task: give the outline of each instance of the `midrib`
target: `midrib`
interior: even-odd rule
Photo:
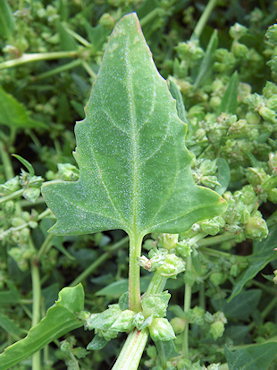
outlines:
[[[133,185],[132,190],[132,219],[133,221],[132,230],[134,233],[137,229],[137,225],[138,195],[139,186],[138,181],[139,176],[138,175],[138,156],[139,158],[137,135],[137,121],[134,103],[134,92],[132,79],[131,66],[129,62],[129,38],[126,44],[125,56],[126,62],[126,69],[127,89],[129,108],[130,117],[131,123],[131,143],[132,157],[131,155],[132,161],[131,163],[132,167],[132,180]]]

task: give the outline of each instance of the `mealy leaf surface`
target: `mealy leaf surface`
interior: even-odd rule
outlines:
[[[57,218],[57,222],[51,230],[57,234],[84,234],[113,229],[123,229],[129,234],[144,235],[150,232],[161,232],[176,233],[185,230],[198,220],[212,217],[220,213],[225,206],[219,195],[212,191],[195,185],[190,171],[191,155],[185,147],[184,141],[186,126],[177,115],[176,104],[169,91],[165,80],[159,75],[152,58],[151,53],[144,39],[136,14],[132,13],[122,18],[116,26],[110,38],[104,55],[102,64],[86,108],[86,119],[76,124],[75,130],[77,145],[74,155],[80,169],[80,179],[76,182],[54,182],[43,185],[43,194],[47,203]]]

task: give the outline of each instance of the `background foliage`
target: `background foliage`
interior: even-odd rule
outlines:
[[[227,368],[226,361],[230,369],[275,369],[276,339],[276,268],[273,251],[276,246],[277,159],[276,150],[276,79],[277,73],[276,50],[277,30],[273,23],[276,12],[276,3],[272,1],[218,1],[207,22],[198,22],[207,5],[205,1],[168,0],[50,1],[10,1],[0,2],[0,147],[2,160],[0,166],[0,303],[1,349],[23,337],[54,302],[61,288],[83,282],[86,294],[85,307],[89,312],[100,312],[113,303],[127,290],[128,258],[127,239],[123,232],[115,231],[77,237],[54,237],[47,235],[47,230],[55,222],[40,195],[40,186],[46,180],[59,179],[76,180],[79,174],[72,156],[75,145],[73,133],[74,123],[84,117],[83,109],[100,64],[108,35],[122,15],[132,11],[137,11],[147,41],[162,77],[173,80],[172,95],[183,101],[186,110],[179,104],[180,113],[188,123],[187,147],[194,153],[193,172],[195,182],[218,191],[228,201],[228,209],[222,216],[197,224],[187,234],[178,236],[185,246],[201,232],[202,237],[190,246],[193,252],[191,269],[167,284],[172,296],[167,316],[171,321],[177,337],[175,344],[155,346],[150,342],[140,368],[173,369]],[[101,351],[87,351],[86,347],[92,338],[92,333],[81,328],[45,347],[43,351],[43,369],[71,369],[110,368],[125,337],[113,340]],[[164,245],[163,237],[157,234],[148,236],[144,244],[144,255],[154,245]],[[191,287],[191,307],[184,314],[183,307],[184,284]],[[183,331],[187,321],[190,325],[188,358],[182,347]],[[143,271],[142,286],[145,290],[149,281],[149,272]],[[16,369],[30,369],[31,360],[24,360]],[[10,157],[14,153],[20,157]]]

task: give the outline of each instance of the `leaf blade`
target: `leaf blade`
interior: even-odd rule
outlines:
[[[169,92],[166,81],[160,76],[155,66],[149,49],[145,41],[136,15],[133,13],[122,18],[115,28],[109,40],[102,64],[86,108],[86,119],[76,124],[75,131],[77,143],[75,157],[80,169],[80,181],[73,183],[60,182],[44,184],[42,192],[48,205],[57,217],[57,222],[51,230],[55,234],[81,234],[114,229],[124,229],[129,235],[133,233],[143,235],[153,231],[174,233],[187,228],[200,219],[215,216],[225,208],[224,202],[214,191],[196,186],[193,181],[190,170],[191,155],[184,146],[185,126],[178,116],[175,101]]]

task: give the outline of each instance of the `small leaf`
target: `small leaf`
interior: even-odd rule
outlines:
[[[216,48],[217,50],[218,42],[218,33],[216,29],[212,34],[206,51],[204,56],[201,62],[194,84],[194,88],[196,89],[203,84],[203,83],[209,76],[210,72],[211,72],[214,55]]]
[[[228,362],[229,370],[254,370],[269,369],[269,367],[273,362],[276,358],[277,348],[277,336],[261,344],[255,344],[244,346],[240,348],[233,351],[225,347],[225,354]]]
[[[17,364],[21,361],[29,357],[36,352],[52,341],[77,328],[83,326],[83,321],[78,318],[77,314],[84,309],[84,293],[82,285],[80,284],[72,288],[65,288],[60,291],[58,300],[47,312],[45,317],[35,326],[30,329],[26,337],[6,348],[6,349],[0,356],[0,366],[1,370],[6,370]]]
[[[0,3],[0,31],[1,37],[9,38],[12,34],[15,26],[14,18],[7,0],[1,0]]]
[[[221,185],[216,186],[215,189],[216,192],[221,195],[227,190],[230,180],[230,168],[227,161],[223,158],[219,158],[216,160],[217,168],[218,168],[217,179],[220,184]]]
[[[30,175],[33,176],[34,176],[34,169],[31,163],[19,155],[15,154],[12,155],[12,156],[19,160],[27,169]]]
[[[181,120],[185,123],[189,125],[189,122],[187,118],[187,115],[183,100],[182,95],[178,86],[177,86],[172,78],[170,78],[169,81],[169,89],[172,96],[176,101],[176,106],[178,115]]]
[[[78,45],[75,40],[67,30],[63,24],[59,22],[58,24],[57,22],[57,29],[59,37],[59,43],[62,51],[63,50],[69,51],[76,50],[78,47]]]
[[[86,108],[86,118],[77,124],[75,129],[77,144],[75,157],[80,169],[80,180],[76,182],[65,182],[57,181],[43,185],[43,195],[47,203],[58,219],[51,232],[60,235],[70,235],[87,234],[105,230],[122,229],[130,235],[140,237],[151,232],[178,233],[187,229],[197,221],[219,215],[225,208],[225,203],[218,194],[206,188],[196,186],[193,180],[190,167],[192,156],[184,146],[184,124],[178,116],[175,101],[170,94],[165,80],[159,75],[141,31],[137,16],[133,13],[122,18],[115,27],[106,49],[102,64]]]
[[[230,80],[224,95],[221,102],[218,113],[222,113],[222,112],[226,113],[235,114],[236,113],[237,103],[238,87],[239,83],[238,74],[236,71],[232,76]]]
[[[107,340],[106,340],[102,337],[98,335],[96,335],[91,342],[87,345],[87,349],[90,350],[100,350],[105,347],[108,342]]]
[[[248,258],[249,266],[241,275],[236,281],[234,287],[232,294],[229,299],[229,301],[238,295],[242,290],[246,283],[255,277],[258,273],[260,271],[271,261],[276,258],[276,251],[274,251],[274,248],[277,248],[277,227],[274,227],[269,231],[269,235],[265,240],[261,241],[256,241],[254,244],[253,254]]]
[[[4,91],[4,90],[0,85],[0,125],[4,125],[9,126],[16,128],[45,128],[47,127],[44,123],[34,120],[29,117],[29,113],[22,103],[18,102],[13,96]]]

